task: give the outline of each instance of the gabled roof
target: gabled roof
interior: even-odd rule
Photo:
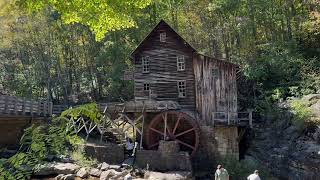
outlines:
[[[146,37],[140,42],[135,50],[131,53],[131,57],[133,57],[140,49],[153,33],[154,32],[161,26],[163,25],[164,26],[168,27],[168,29],[175,33],[181,42],[182,41],[187,47],[191,48],[192,51],[196,52],[195,48],[194,48],[185,40],[167,23],[163,20],[160,20],[160,21]]]
[[[152,30],[138,45],[136,49],[131,53],[131,58],[142,48],[144,44],[150,37],[160,26],[165,26],[174,33],[175,33],[181,42],[182,42],[194,52],[201,56],[207,57],[215,60],[231,64],[237,66],[239,66],[238,65],[228,61],[213,57],[207,56],[198,52],[195,48],[194,48],[182,37],[167,23],[163,20],[160,20],[160,21]]]

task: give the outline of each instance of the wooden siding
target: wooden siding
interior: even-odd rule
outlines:
[[[135,63],[134,81],[135,83],[135,99],[146,99],[150,98],[161,101],[177,101],[183,109],[195,109],[195,101],[193,63],[192,57],[193,51],[187,44],[183,42],[171,28],[165,24],[160,24],[158,28],[153,31],[141,46],[138,52],[134,55]],[[186,81],[186,98],[178,98],[177,81],[182,81],[182,80]],[[141,57],[149,55],[149,63],[150,73],[142,73],[142,66]],[[180,56],[184,54],[185,62],[185,71],[177,71],[177,56]],[[143,83],[149,83],[152,93],[149,97],[149,92],[143,91]],[[160,32],[164,31],[166,32],[166,42],[160,42]]]
[[[237,112],[237,98],[236,75],[236,66],[230,63],[200,55],[195,55],[193,63],[196,87],[196,107],[201,116],[201,120],[203,124],[211,124],[212,118],[212,113],[217,111],[228,112]],[[218,68],[219,72],[216,77],[213,76],[212,71],[213,68]]]

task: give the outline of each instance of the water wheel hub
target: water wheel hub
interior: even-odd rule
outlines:
[[[198,126],[196,122],[192,117],[187,114],[183,112],[171,111],[167,111],[159,114],[154,117],[147,128],[146,136],[147,140],[147,145],[148,149],[157,149],[159,145],[159,140],[173,141],[177,141],[180,146],[180,150],[188,152],[192,155],[196,152],[199,142],[199,130]]]

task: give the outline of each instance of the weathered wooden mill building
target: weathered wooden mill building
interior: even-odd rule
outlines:
[[[126,78],[134,81],[134,89],[135,103],[144,102],[151,104],[157,104],[162,107],[155,108],[160,111],[150,111],[145,117],[146,121],[145,128],[146,133],[143,135],[146,140],[144,144],[145,148],[150,149],[156,149],[161,139],[178,141],[182,149],[190,152],[194,155],[198,152],[206,151],[205,154],[228,155],[239,156],[239,135],[241,131],[241,127],[248,125],[252,118],[252,114],[248,112],[239,113],[237,107],[237,93],[236,78],[237,65],[223,60],[206,56],[200,54],[173,29],[165,21],[161,20],[156,26],[137,47],[132,54],[132,60],[134,64],[134,71],[132,75],[127,74]]]

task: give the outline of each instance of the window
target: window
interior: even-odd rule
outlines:
[[[166,33],[164,32],[160,32],[160,42],[166,42]]]
[[[212,71],[212,77],[214,78],[218,78],[219,74],[220,73],[218,68],[213,68]]]
[[[149,91],[150,89],[150,84],[148,83],[144,83],[144,91]]]
[[[149,66],[149,56],[144,56],[146,57],[142,57],[142,65],[143,73],[149,73],[149,69],[150,71]]]
[[[186,82],[184,81],[179,81],[177,82],[178,90],[178,97],[181,98],[186,97]]]
[[[181,56],[177,56],[177,70],[180,71],[184,71],[185,69],[185,60],[183,55]]]

